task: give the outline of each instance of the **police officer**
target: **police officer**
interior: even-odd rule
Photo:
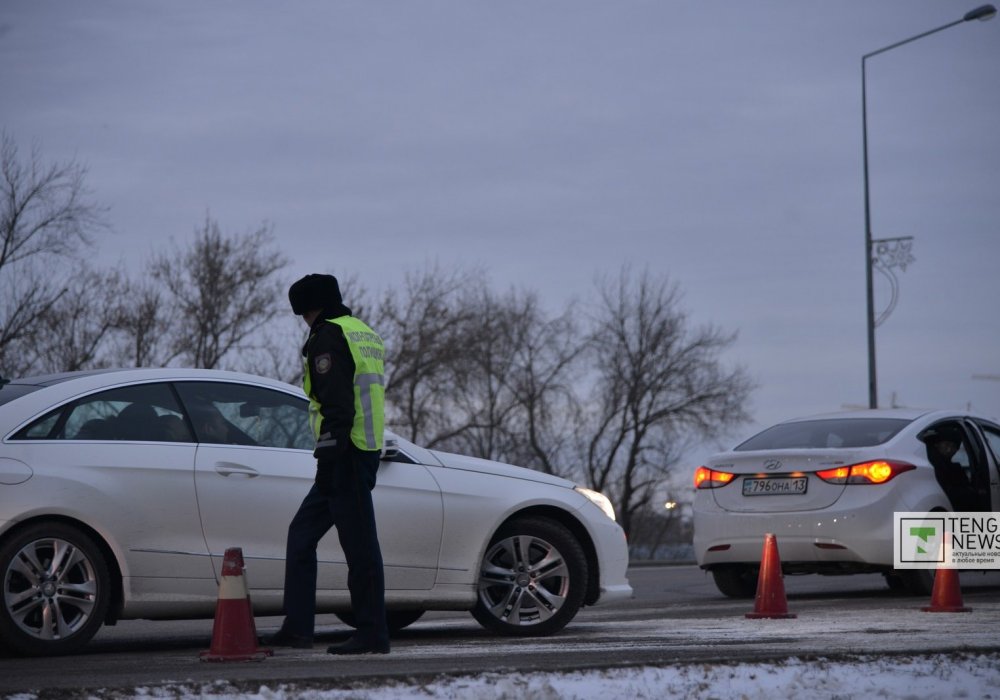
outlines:
[[[285,620],[277,633],[264,642],[269,645],[311,648],[314,629],[317,576],[317,544],[334,525],[348,565],[348,586],[357,630],[347,642],[327,648],[330,654],[388,653],[390,648],[385,613],[383,564],[377,534],[371,491],[375,485],[383,437],[383,367],[384,346],[380,337],[344,306],[336,277],[311,273],[293,284],[288,293],[293,312],[311,328],[302,352],[304,359],[304,388],[310,402],[310,422],[317,439],[314,455],[317,461],[316,479],[289,525],[287,542],[284,599]]]

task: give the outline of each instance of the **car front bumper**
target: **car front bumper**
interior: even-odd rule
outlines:
[[[627,541],[623,529],[615,522],[602,515],[588,519],[589,528],[599,564],[598,598],[592,602],[588,602],[589,605],[600,605],[633,598],[633,590],[626,577],[629,560]],[[596,508],[591,503],[585,508]]]

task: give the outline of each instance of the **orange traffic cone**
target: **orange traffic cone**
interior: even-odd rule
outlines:
[[[273,654],[272,650],[258,647],[257,638],[250,599],[246,582],[242,550],[238,548],[229,548],[225,552],[221,575],[218,601],[215,614],[211,646],[209,650],[200,652],[200,656],[203,661],[241,661],[260,660]]]
[[[748,618],[754,619],[769,618],[774,619],[793,618],[797,616],[788,612],[787,601],[783,585],[781,566],[775,535],[768,532],[765,537],[756,594],[754,611],[744,615]]]
[[[963,606],[958,573],[957,569],[940,567],[936,571],[934,581],[930,606],[921,608],[924,612],[971,612],[972,608]]]

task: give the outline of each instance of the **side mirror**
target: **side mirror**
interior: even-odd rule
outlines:
[[[387,461],[391,461],[399,456],[399,450],[397,442],[393,439],[390,439],[385,441],[381,454],[381,460]]]

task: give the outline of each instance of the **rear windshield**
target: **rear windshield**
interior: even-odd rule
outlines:
[[[877,418],[844,418],[801,421],[776,425],[752,437],[735,448],[736,451],[806,448],[852,448],[878,445],[890,440],[911,421],[903,419]]]

